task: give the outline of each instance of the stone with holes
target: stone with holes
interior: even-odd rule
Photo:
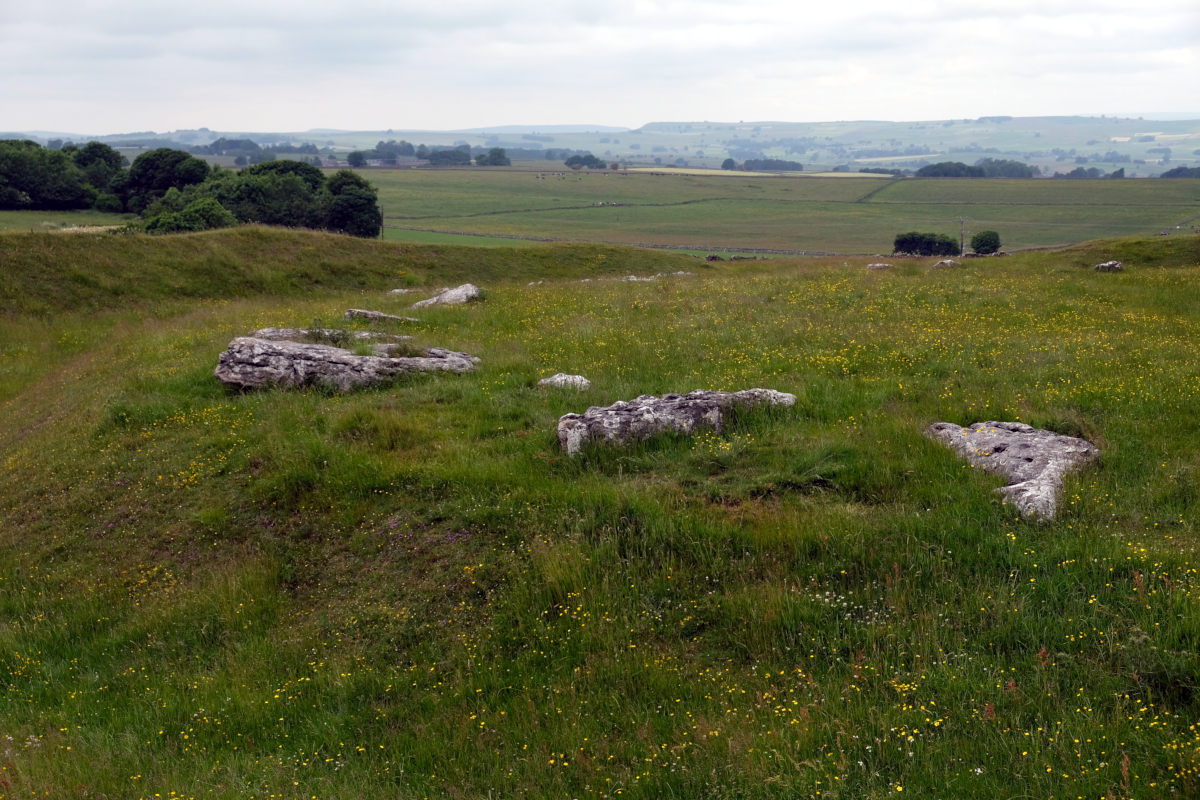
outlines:
[[[437,295],[428,299],[417,302],[410,307],[414,309],[435,305],[457,305],[475,301],[480,299],[480,290],[475,286],[468,283],[452,289],[444,289]]]
[[[1101,450],[1083,439],[1066,436],[1020,423],[988,421],[974,424],[967,428],[946,422],[937,422],[927,428],[924,434],[933,439],[945,443],[973,466],[1007,478],[1010,484],[997,490],[1014,504],[1021,514],[1046,519],[1054,518],[1057,510],[1063,475],[1098,458]]]
[[[388,321],[419,322],[420,320],[410,317],[393,315],[371,310],[355,309],[348,309],[343,316],[348,319],[359,318],[380,321]]]
[[[242,389],[256,389],[271,386],[296,387],[312,383],[327,383],[343,391],[356,387],[383,382],[403,374],[440,371],[462,373],[471,370],[479,359],[466,354],[439,348],[427,348],[421,357],[403,357],[359,356],[341,348],[325,345],[244,337],[234,339],[220,357],[214,375],[220,382]]]
[[[580,390],[584,390],[590,388],[591,384],[590,380],[580,375],[571,375],[563,373],[558,373],[547,378],[541,379],[538,383],[539,386],[543,386],[559,388],[574,388]]]
[[[659,397],[644,395],[630,401],[619,401],[608,407],[591,407],[583,414],[566,414],[561,417],[558,426],[558,436],[561,447],[572,457],[590,440],[619,446],[645,439],[662,432],[693,434],[701,429],[722,430],[726,411],[735,408],[750,408],[761,405],[794,406],[796,399],[795,395],[767,389],[756,388],[735,393],[697,390],[686,395],[670,394]]]

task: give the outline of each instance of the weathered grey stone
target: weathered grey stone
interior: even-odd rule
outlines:
[[[876,270],[892,268],[894,265],[890,263],[884,263],[872,263],[867,265],[867,270]]]
[[[388,296],[398,296],[416,293],[420,293],[421,290],[409,288],[402,288],[400,289],[394,289],[387,292]]]
[[[357,309],[350,309],[345,312],[345,318],[349,319],[356,318],[361,318],[373,320],[384,320],[410,322],[419,322],[420,320],[410,317],[387,314],[376,311]]]
[[[571,456],[576,455],[587,441],[594,440],[617,445],[643,440],[657,433],[669,431],[691,434],[702,428],[721,431],[724,420],[724,412],[735,407],[750,408],[761,404],[791,406],[797,401],[795,395],[767,389],[756,388],[735,393],[697,390],[685,395],[670,394],[659,397],[644,395],[630,401],[619,401],[608,407],[591,407],[583,414],[566,414],[561,417],[558,426],[558,436],[561,447]]]
[[[1110,272],[1121,271],[1123,270],[1123,266],[1122,262],[1111,260],[1097,265],[1093,268],[1097,271],[1103,271]]]
[[[1034,428],[1021,423],[988,421],[974,424],[968,428],[945,422],[934,423],[926,429],[925,435],[948,445],[973,466],[1006,477],[1010,484],[997,490],[1014,504],[1021,514],[1049,520],[1056,515],[1063,476],[1080,465],[1093,461],[1100,455],[1100,450],[1085,440]]]
[[[362,342],[376,340],[394,342],[413,338],[414,337],[366,331],[346,331],[322,328],[314,329],[276,328],[269,327],[252,332],[249,337],[277,341],[285,341],[302,342],[310,338],[318,337],[333,340],[345,337]]]
[[[538,385],[558,388],[567,387],[583,390],[590,388],[591,382],[583,376],[577,375],[571,375],[563,373],[559,373],[539,381]]]
[[[214,376],[223,383],[245,389],[255,389],[273,385],[295,387],[314,382],[327,382],[345,391],[355,387],[381,382],[406,373],[441,371],[461,373],[471,370],[478,359],[468,355],[439,348],[427,348],[423,357],[393,358],[374,356],[358,356],[340,348],[324,345],[268,340],[249,337],[240,337],[233,340],[220,357]]]
[[[480,295],[478,287],[468,283],[452,289],[445,289],[434,297],[415,303],[410,307],[415,309],[435,305],[454,305],[467,303],[479,299]]]
[[[952,259],[946,259],[936,262],[933,266],[933,268],[954,268],[960,266],[960,264]]]

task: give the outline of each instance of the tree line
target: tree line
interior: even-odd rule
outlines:
[[[0,140],[0,210],[67,210],[93,208],[103,212],[139,214],[138,226],[152,232],[195,231],[249,222],[326,230],[370,237],[378,236],[383,223],[375,188],[355,173],[342,170],[328,177],[314,166],[293,160],[268,161],[236,172],[215,167],[185,151],[162,147],[142,154],[125,170],[122,156],[110,146],[97,142],[51,150],[29,140]]]
[[[943,162],[927,165],[917,170],[914,176],[919,178],[936,177],[963,178],[1031,178],[1041,173],[1039,168],[1015,160],[994,159],[989,157],[981,159],[974,165],[969,166],[961,162]]]
[[[950,256],[961,255],[962,251],[958,242],[946,234],[915,232],[899,233],[894,240],[894,254],[904,254],[924,256]],[[973,251],[981,255],[988,255],[998,252],[1001,246],[999,232],[988,230],[978,232],[971,237],[970,244]]]

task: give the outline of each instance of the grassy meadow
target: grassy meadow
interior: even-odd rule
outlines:
[[[1007,249],[1061,246],[1103,237],[1151,235],[1200,215],[1200,180],[1065,181],[936,179],[892,181],[877,178],[850,180],[833,177],[744,176],[729,174],[717,177],[671,172],[490,172],[482,170],[443,171],[373,171],[368,177],[380,187],[380,203],[387,228],[595,241],[619,244],[652,244],[694,249],[729,247],[803,252],[890,253],[895,235],[908,229],[958,234],[957,217],[968,216],[972,230],[997,229]]]
[[[245,228],[173,237],[0,235],[0,738],[0,798],[786,798],[1185,798],[1200,794],[1200,619],[1197,615],[1200,409],[1200,237],[1111,240],[934,270],[928,260],[868,273],[865,258],[818,258],[711,264],[683,255],[593,244],[474,248]],[[418,377],[344,395],[321,388],[236,393],[211,377],[228,340],[260,327],[339,323],[348,306],[402,314],[415,297],[388,298],[386,289],[452,286],[469,279],[488,290],[483,303],[419,311],[421,322],[390,329],[483,358],[475,373]],[[1018,520],[993,491],[1000,479],[972,471],[921,433],[929,423],[1017,419],[1088,439],[1104,450],[1100,463],[1069,478],[1057,520]],[[555,440],[559,415],[643,394],[761,386],[797,394],[796,408],[738,414],[724,431],[564,457]],[[538,389],[536,380],[562,370],[592,379],[588,391]],[[1127,271],[1099,275],[1090,266],[1115,256]],[[685,272],[645,283],[615,277]]]
[[[17,232],[44,232],[63,231],[78,227],[111,226],[123,225],[136,217],[130,214],[113,214],[88,210],[78,211],[0,211],[0,233]]]

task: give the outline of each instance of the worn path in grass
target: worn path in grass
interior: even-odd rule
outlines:
[[[937,270],[920,260],[881,274],[857,258],[708,265],[680,256],[621,248],[537,246],[516,250],[364,242],[319,234],[253,229],[75,245],[53,237],[0,238],[0,272],[9,284],[0,351],[0,716],[5,796],[286,798],[437,797],[1004,797],[1190,797],[1200,790],[1197,530],[1200,373],[1191,354],[1200,331],[1200,252],[1189,239],[1117,241]],[[411,300],[386,297],[396,280],[419,289],[443,284],[467,278],[489,290],[482,304],[426,310],[403,332],[484,358],[475,374],[415,378],[345,396],[320,389],[232,393],[211,378],[216,357],[232,337],[266,325],[294,327],[337,318],[349,304],[401,312]],[[974,472],[920,433],[933,420],[1017,419],[1090,438],[1105,451],[1099,465],[1067,480],[1060,518],[1041,524],[1018,521],[993,491],[998,479]],[[738,415],[725,431],[564,458],[554,443],[557,416],[643,393],[766,386],[797,393],[796,409]],[[539,390],[535,381],[556,371],[585,373],[594,385],[584,393]],[[682,264],[698,274],[639,283],[595,279],[665,271]],[[1127,264],[1122,274],[1096,274],[1090,266],[1116,256]]]

